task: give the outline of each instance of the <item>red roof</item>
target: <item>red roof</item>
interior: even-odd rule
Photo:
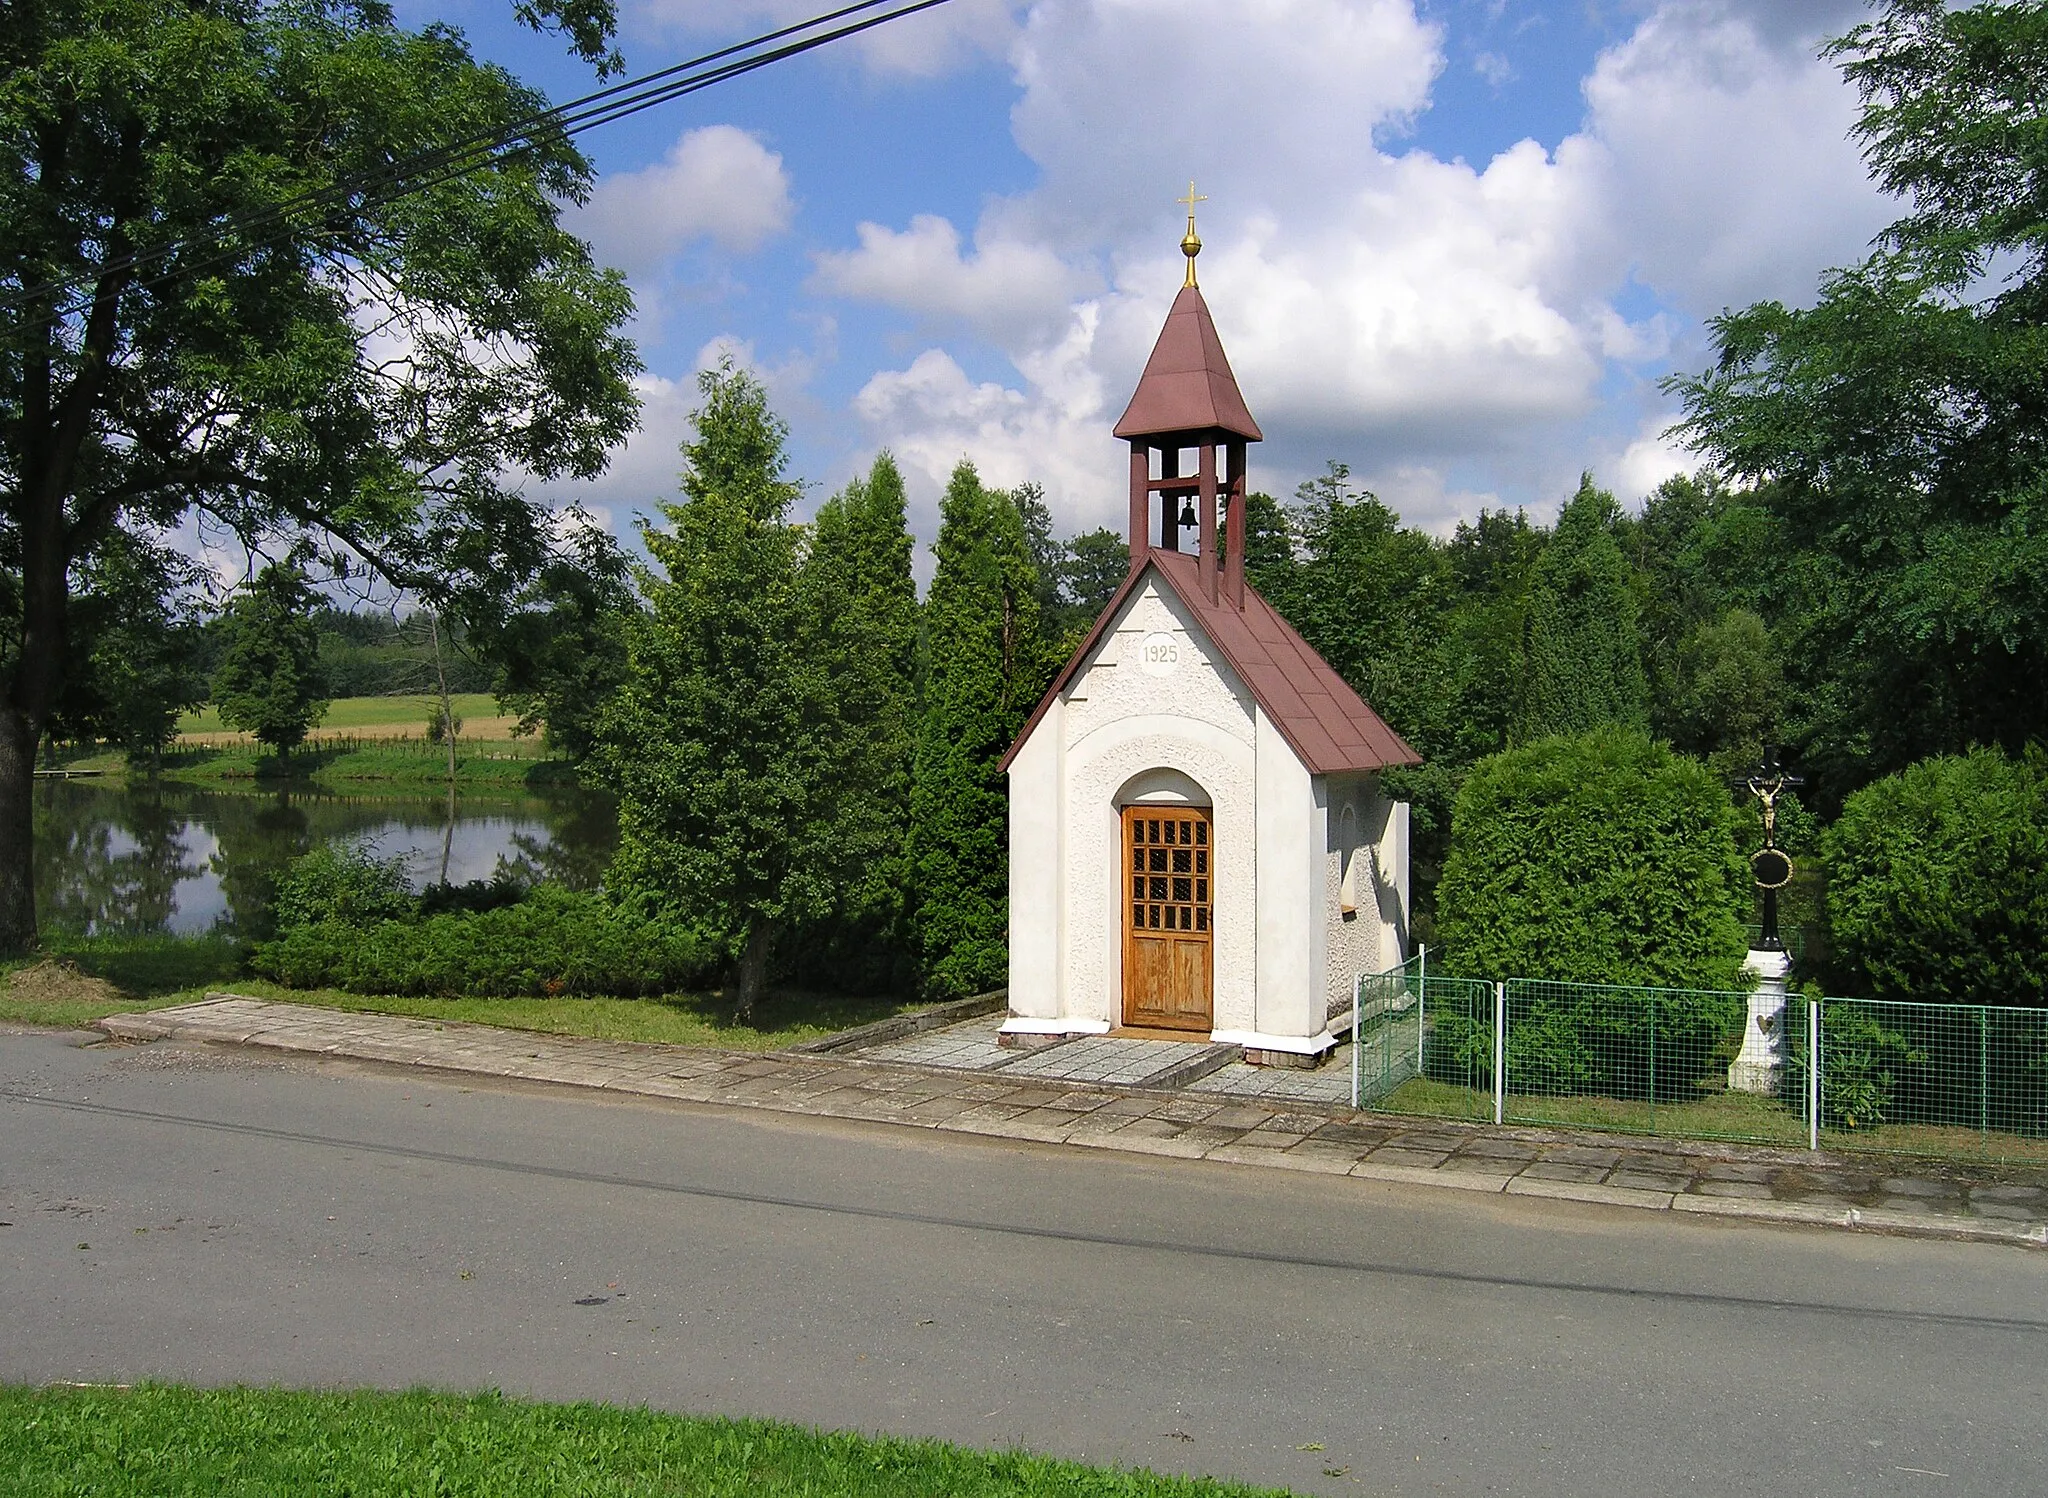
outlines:
[[[1174,433],[1220,430],[1251,441],[1262,441],[1262,433],[1243,400],[1200,289],[1189,285],[1178,293],[1128,407],[1114,429],[1114,436],[1125,439]]]
[[[1421,764],[1420,758],[1248,583],[1241,613],[1220,591],[1216,602],[1209,601],[1202,588],[1198,560],[1192,555],[1155,551],[1125,581],[1022,728],[999,768],[1006,771],[1053,701],[1063,691],[1148,572],[1155,571],[1193,615],[1213,647],[1235,671],[1311,774],[1371,771]]]

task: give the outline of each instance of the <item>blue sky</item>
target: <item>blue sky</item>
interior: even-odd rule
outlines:
[[[1586,467],[1630,500],[1688,462],[1661,434],[1671,412],[1657,380],[1704,363],[1703,320],[1763,296],[1809,299],[1820,270],[1856,259],[1893,210],[1870,186],[1848,136],[1855,100],[1815,48],[1863,14],[1861,0],[956,0],[937,13],[585,135],[603,180],[576,226],[634,282],[645,363],[643,429],[596,484],[561,488],[626,534],[632,515],[671,492],[697,369],[726,350],[759,371],[792,429],[793,465],[814,503],[887,445],[906,467],[917,528],[929,540],[944,473],[963,455],[1001,484],[1037,479],[1066,529],[1119,523],[1121,462],[1109,434],[1179,279],[1180,194],[1193,176],[1204,191],[1202,285],[1267,443],[1252,453],[1254,483],[1279,494],[1338,457],[1413,522],[1444,530],[1486,505],[1552,510]],[[822,0],[621,0],[628,71],[640,73],[822,8]],[[559,100],[591,88],[589,70],[513,22],[507,0],[405,0],[403,20],[457,25],[477,49]]]

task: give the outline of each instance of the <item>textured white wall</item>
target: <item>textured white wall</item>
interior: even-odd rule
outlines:
[[[1269,717],[1259,709],[1256,721],[1257,749],[1256,799],[1258,882],[1257,1032],[1270,1035],[1312,1036],[1324,1029],[1316,1000],[1321,988],[1325,934],[1322,921],[1322,816],[1315,783]]]
[[[1068,808],[1065,889],[1068,930],[1064,992],[1065,1014],[1121,1022],[1123,886],[1119,810],[1125,801],[1147,799],[1165,789],[1148,771],[1175,769],[1199,785],[1211,807],[1214,875],[1212,920],[1215,1024],[1227,1029],[1254,1010],[1256,944],[1252,697],[1232,670],[1210,652],[1177,598],[1152,581],[1134,595],[1074,682],[1065,707],[1065,791]],[[1156,675],[1142,669],[1138,643],[1155,634],[1171,635],[1181,649],[1172,674]]]

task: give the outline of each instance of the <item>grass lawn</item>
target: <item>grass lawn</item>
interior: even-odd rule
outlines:
[[[1705,1094],[1691,1101],[1658,1103],[1653,1111],[1646,1102],[1586,1095],[1550,1097],[1509,1093],[1504,1115],[1508,1124],[1736,1141],[1803,1149],[1810,1138],[1804,1115],[1768,1096],[1733,1091]],[[1911,1124],[1894,1124],[1855,1129],[1825,1128],[1820,1139],[1824,1149],[1891,1152],[1961,1160],[1993,1159],[2015,1163],[2048,1163],[2048,1141],[2007,1133]],[[1423,1078],[1413,1078],[1371,1106],[1377,1111],[1491,1122],[1492,1094]]]
[[[1276,1490],[1083,1465],[1019,1452],[987,1453],[941,1443],[818,1432],[778,1422],[681,1417],[593,1404],[555,1405],[484,1395],[283,1392],[245,1389],[203,1390],[147,1385],[130,1390],[0,1387],[0,1464],[9,1494],[31,1495],[286,1494],[463,1494],[473,1498],[623,1498],[629,1495],[689,1495],[693,1498],[1066,1498],[1249,1498]]]
[[[593,1038],[751,1050],[777,1049],[924,1006],[889,999],[776,991],[764,996],[754,1027],[737,1025],[721,993],[690,993],[638,999],[617,998],[451,999],[364,995],[329,989],[297,990],[243,974],[241,946],[213,938],[135,937],[78,938],[52,934],[43,943],[51,960],[13,966],[0,984],[0,1022],[79,1028],[113,1012],[133,1012],[198,1001],[210,989],[323,1007],[493,1025]]]

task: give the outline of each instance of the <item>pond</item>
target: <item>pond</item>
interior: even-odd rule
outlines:
[[[303,788],[242,792],[147,781],[98,783],[75,779],[40,781],[36,788],[35,850],[38,912],[45,929],[80,934],[265,936],[274,882],[287,862],[321,844],[361,843],[380,857],[404,856],[414,886],[489,878],[502,866],[530,880],[546,878],[580,889],[597,886],[616,843],[616,814],[610,798],[581,790],[499,796],[428,794],[341,795]]]

